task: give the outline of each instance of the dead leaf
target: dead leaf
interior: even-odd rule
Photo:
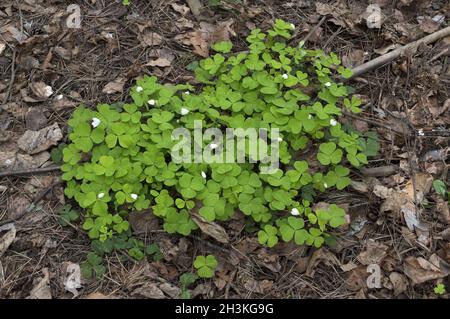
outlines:
[[[221,41],[230,41],[230,36],[236,36],[236,34],[231,27],[234,22],[233,18],[225,21],[219,22],[216,26],[206,22],[200,22],[200,29],[195,31],[177,35],[174,39],[186,45],[192,45],[195,53],[203,57],[209,57],[209,45]]]
[[[131,294],[131,295],[150,299],[165,299],[166,297],[163,292],[158,286],[156,283],[148,282],[147,282],[140,287],[134,290]]]
[[[2,38],[6,40],[8,42],[15,40],[19,43],[21,44],[25,42],[28,38],[25,34],[17,29],[17,28],[10,24],[8,24],[0,28],[0,35],[2,35]]]
[[[50,97],[53,93],[53,90],[51,86],[47,85],[43,82],[35,82],[30,84],[30,88],[33,93],[38,99],[45,100]]]
[[[366,250],[362,252],[357,256],[357,260],[363,265],[378,264],[380,264],[386,255],[387,254],[388,246],[384,244],[376,242],[375,240],[369,239],[368,243],[367,244]]]
[[[134,233],[137,234],[144,234],[150,231],[154,230],[159,229],[159,221],[157,217],[153,214],[151,209],[140,211],[132,211],[129,215],[129,221]]]
[[[328,265],[335,265],[339,267],[341,267],[341,263],[340,262],[335,255],[326,249],[325,248],[321,248],[321,249],[315,251],[312,256],[310,260],[306,271],[305,274],[306,275],[310,277],[314,277],[315,269],[317,265],[323,262]]]
[[[380,6],[377,4],[371,4],[367,6],[365,16],[367,27],[370,29],[380,29],[382,25],[382,14]]]
[[[124,84],[125,86],[126,79],[122,77],[118,77],[113,81],[110,82],[103,88],[102,93],[108,94],[121,93],[123,92]]]
[[[163,37],[157,33],[155,32],[146,32],[148,33],[141,34],[140,33],[138,37],[142,44],[148,46],[157,46],[163,43]]]
[[[343,56],[342,61],[344,66],[351,68],[353,68],[360,65],[364,63],[365,60],[367,55],[366,54],[363,50],[356,49],[351,51],[347,54]]]
[[[0,227],[0,234],[5,231],[7,232],[0,236],[0,258],[5,253],[16,237],[16,229],[13,223],[11,223],[1,226]]]
[[[71,292],[74,296],[76,298],[79,294],[77,289],[81,288],[81,272],[80,267],[77,263],[67,262],[66,265],[66,277],[64,281],[64,286],[67,291]]]
[[[428,34],[434,33],[435,32],[439,30],[439,23],[434,20],[430,17],[424,17],[420,22],[420,29],[424,32]]]
[[[186,0],[187,3],[194,16],[198,17],[200,14],[203,7],[200,1],[198,0]]]
[[[406,291],[408,283],[404,275],[401,274],[396,272],[392,272],[389,276],[389,278],[393,286],[394,294],[396,297],[402,293]]]
[[[63,136],[62,132],[57,123],[56,122],[52,125],[37,131],[32,131],[28,130],[21,136],[17,142],[19,148],[29,154],[35,154],[46,150],[52,146],[56,146]]]
[[[173,10],[183,15],[183,16],[187,14],[190,10],[189,7],[175,3],[171,3],[171,8],[172,6]]]
[[[348,272],[347,277],[345,283],[348,288],[353,291],[358,291],[363,290],[363,291],[367,289],[367,279],[370,275],[367,271],[367,267],[365,266],[362,266],[355,268]]]
[[[44,275],[44,277],[38,280],[37,284],[35,284],[34,288],[31,290],[30,295],[26,298],[29,299],[52,299],[52,296],[49,284],[50,275],[48,269],[43,267],[42,271]]]
[[[412,281],[414,285],[422,283],[427,281],[444,278],[447,275],[438,267],[425,259],[421,257],[415,258],[417,257],[410,256],[405,259],[404,264],[404,272]]]
[[[48,121],[47,118],[42,110],[33,107],[29,109],[25,116],[26,126],[27,130],[37,131],[42,128],[46,125]]]
[[[158,58],[156,59],[151,61],[146,64],[146,66],[152,66],[163,67],[167,67],[171,65],[171,63],[168,59],[164,58]]]
[[[219,242],[224,244],[228,244],[229,242],[229,238],[227,233],[223,227],[213,222],[209,222],[201,216],[195,213],[191,214],[191,216],[194,221],[199,227],[202,232],[211,237],[215,239]]]
[[[436,196],[436,209],[439,214],[441,220],[447,224],[450,224],[450,216],[449,205],[448,201],[443,200],[441,197]]]

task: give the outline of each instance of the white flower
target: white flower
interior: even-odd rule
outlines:
[[[324,183],[324,187],[327,188],[328,188],[328,187],[327,183]]]
[[[312,119],[312,115],[310,113],[308,116],[308,119]]]
[[[202,170],[201,175],[202,177],[206,179],[207,176],[205,172],[203,171]]]
[[[330,119],[330,125],[332,126],[336,126],[337,125],[337,121],[334,119]]]
[[[217,144],[213,143],[211,143],[210,146],[211,149],[215,149],[219,146]]]
[[[153,106],[154,104],[155,106],[156,102],[154,99],[152,99],[148,101],[148,104]]]
[[[188,95],[191,93],[189,91],[185,91],[185,94]]]
[[[137,86],[136,89],[137,92],[142,92],[143,90],[144,89],[140,86]]]
[[[290,26],[293,31],[295,29],[295,25],[292,23],[291,22]]]
[[[419,129],[418,132],[419,137],[420,136],[424,136],[425,135],[422,129]]]
[[[284,140],[280,137],[279,137],[276,139],[280,142]]]
[[[189,110],[185,108],[181,108],[181,113],[180,111],[181,115],[187,115],[189,112]]]
[[[286,73],[282,75],[283,80],[284,79],[288,79],[288,73],[287,75]]]
[[[138,195],[136,194],[131,194],[130,196],[134,199],[132,200],[136,200],[138,197]]]
[[[104,197],[105,195],[103,192],[101,194],[100,192],[97,196],[98,199],[100,199]]]
[[[45,97],[49,97],[54,93],[52,87],[50,86],[46,86],[44,90],[46,91],[44,93]]]
[[[298,216],[300,213],[298,209],[296,208],[292,208],[291,213],[290,211],[291,215],[296,216]]]
[[[92,117],[92,121],[91,124],[93,128],[95,128],[101,123],[100,119],[94,117],[93,119]]]
[[[330,87],[331,85],[331,83],[330,82],[326,82],[325,85],[326,87]]]

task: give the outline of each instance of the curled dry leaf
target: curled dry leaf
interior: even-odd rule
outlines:
[[[20,149],[24,151],[29,154],[36,154],[48,149],[49,148],[58,144],[58,141],[63,138],[62,132],[57,123],[52,124],[54,125],[49,126],[38,131],[32,131],[28,130],[21,136],[17,142]]]
[[[147,63],[146,66],[150,66],[155,67],[153,66],[162,67],[167,67],[171,65],[171,63],[168,59],[164,58],[160,57],[162,58],[158,58]]]
[[[223,227],[213,222],[209,222],[201,216],[195,213],[191,214],[191,216],[194,221],[199,227],[202,232],[211,237],[215,239],[219,242],[221,243],[228,244],[229,242],[229,238],[227,233]]]
[[[177,12],[183,15],[183,16],[187,14],[190,10],[188,6],[180,4],[173,2],[175,3],[171,3],[171,6],[175,12]]]
[[[376,264],[380,264],[386,255],[387,254],[388,246],[384,244],[376,242],[375,240],[370,239],[367,244],[366,250],[362,252],[357,256],[357,260],[362,264],[365,265]]]
[[[393,272],[389,275],[389,279],[393,286],[394,294],[396,297],[405,291],[406,291],[408,283],[404,275],[401,274],[396,272]]]
[[[325,248],[321,248],[321,249],[315,251],[312,256],[310,260],[306,271],[305,274],[310,277],[314,277],[315,269],[316,268],[318,264],[322,263],[322,262],[328,265],[334,265],[340,267],[341,267],[341,263],[340,262],[335,255],[326,249]]]
[[[34,287],[31,291],[29,297],[28,295],[27,299],[52,299],[52,296],[49,284],[50,275],[48,269],[43,267],[42,271],[44,275],[44,277],[38,280]]]
[[[447,274],[442,271],[439,267],[427,260],[421,257],[415,258],[417,257],[410,256],[405,259],[404,264],[404,272],[412,281],[414,285],[422,283],[427,281],[444,278]]]
[[[2,256],[13,242],[16,237],[16,229],[13,223],[9,223],[11,224],[7,224],[0,227],[0,257],[3,257]]]
[[[448,201],[443,200],[441,197],[437,197],[436,200],[436,209],[439,214],[441,220],[447,224],[449,224],[450,226],[450,214]]]
[[[129,216],[129,221],[134,233],[137,234],[144,234],[151,231],[159,228],[159,222],[157,217],[153,214],[151,209],[140,211],[132,211]]]
[[[80,267],[77,263],[67,262],[66,265],[66,277],[64,281],[64,286],[67,291],[71,292],[74,296],[76,298],[79,294],[77,289],[81,288],[81,272]]]
[[[142,45],[147,46],[157,46],[163,43],[163,37],[157,33],[155,32],[146,32],[148,33],[141,34],[140,33],[138,37],[141,42]]]
[[[45,100],[50,97],[53,93],[53,91],[52,87],[48,85],[43,82],[35,82],[30,84],[30,88],[33,93],[38,99]]]
[[[109,82],[103,89],[102,92],[108,94],[120,93],[123,92],[124,84],[125,86],[126,79],[122,77],[118,77],[113,81]]]

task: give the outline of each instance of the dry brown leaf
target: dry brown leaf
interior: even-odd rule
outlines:
[[[207,235],[215,239],[219,242],[221,243],[228,244],[229,242],[229,238],[227,233],[223,227],[213,222],[209,222],[201,216],[195,213],[191,214],[191,216],[194,221],[199,227],[202,232]]]
[[[171,8],[172,6],[173,10],[183,15],[183,16],[187,14],[190,10],[189,7],[185,6],[186,5],[181,5],[177,3],[171,3]]]
[[[37,282],[31,291],[29,297],[28,295],[27,299],[52,299],[52,296],[49,284],[50,275],[48,269],[43,267],[42,271],[44,275],[45,276],[37,281]]]
[[[42,128],[46,125],[48,121],[47,118],[44,113],[41,109],[35,108],[34,107],[29,109],[25,116],[26,127],[28,130],[37,131]]]
[[[125,85],[126,79],[122,77],[119,77],[112,81],[105,85],[105,86],[102,91],[103,93],[107,94],[122,93],[124,85]]]
[[[187,3],[194,16],[198,17],[200,14],[203,7],[200,1],[198,0],[186,0]]]
[[[364,63],[366,56],[365,52],[362,50],[357,49],[351,51],[347,54],[343,56],[342,61],[344,66],[351,68],[358,66]]]
[[[367,279],[369,275],[367,271],[367,267],[365,266],[361,266],[351,270],[347,275],[347,278],[345,282],[347,287],[351,290],[354,291],[366,290],[367,288]]]
[[[415,258],[417,257],[410,256],[405,259],[404,264],[404,272],[412,281],[414,285],[422,283],[427,281],[444,278],[446,275],[441,269],[429,261],[421,257]]]
[[[153,214],[151,209],[140,211],[132,211],[129,215],[129,221],[134,233],[137,234],[144,234],[150,231],[155,230],[159,228],[159,221],[157,217]]]
[[[16,237],[16,229],[13,223],[12,223],[1,226],[0,227],[0,234],[2,234],[0,237],[0,258],[5,253]]]
[[[424,17],[424,18],[420,23],[420,29],[424,32],[428,34],[434,33],[435,32],[439,30],[439,24],[430,17]]]
[[[396,297],[405,291],[406,291],[408,283],[404,275],[401,274],[396,272],[392,272],[389,276],[389,278],[393,286],[394,294]]]
[[[79,294],[77,289],[81,288],[81,270],[79,265],[75,263],[70,262],[66,262],[65,264],[66,272],[66,276],[64,280],[64,289],[70,292],[75,296],[76,298]]]
[[[335,255],[326,249],[322,248],[314,252],[310,260],[306,271],[305,274],[310,277],[314,277],[315,269],[317,265],[323,262],[328,265],[335,265],[339,267],[341,267],[341,263],[340,262]]]
[[[382,263],[381,262],[387,254],[388,246],[370,239],[367,244],[366,250],[362,252],[357,256],[357,260],[363,265],[378,264]]]
[[[45,100],[49,98],[53,93],[53,90],[51,86],[47,85],[43,82],[35,82],[30,84],[30,88],[33,93],[38,99]]]
[[[24,33],[20,31],[15,27],[10,24],[8,24],[0,28],[0,35],[2,35],[2,39],[3,39],[8,42],[14,41],[14,40],[21,44],[25,42],[28,38]]]
[[[59,140],[63,138],[62,132],[57,123],[52,124],[54,125],[49,126],[38,131],[32,131],[28,130],[21,136],[17,142],[19,148],[29,154],[34,154],[39,153],[53,146],[57,145]]]
[[[157,46],[161,44],[162,44],[163,40],[164,40],[162,36],[155,32],[146,32],[148,33],[140,34],[138,37],[142,44],[146,46]]]
[[[155,299],[165,299],[166,297],[163,292],[158,286],[158,284],[150,282],[147,282],[140,287],[136,289],[131,293],[133,296],[137,296],[142,298]]]
[[[172,64],[171,63],[168,59],[164,58],[158,58],[156,59],[151,61],[146,64],[146,66],[150,66],[155,67],[153,66],[162,67],[168,67]]]
[[[439,214],[440,219],[447,224],[450,224],[450,214],[449,205],[448,201],[443,200],[441,197],[436,197],[436,209]]]

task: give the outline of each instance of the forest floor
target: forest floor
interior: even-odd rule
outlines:
[[[117,253],[105,258],[106,273],[102,279],[83,280],[81,290],[67,291],[67,266],[82,263],[90,249],[90,241],[78,224],[63,228],[58,221],[58,214],[66,202],[57,172],[1,177],[1,173],[19,169],[31,170],[52,165],[50,151],[59,143],[67,141],[67,120],[78,105],[82,104],[92,107],[100,103],[113,103],[127,100],[129,90],[136,78],[145,74],[157,75],[164,83],[195,82],[187,65],[209,55],[208,46],[215,41],[229,39],[235,44],[236,50],[245,49],[245,39],[252,28],[268,29],[277,17],[296,25],[293,41],[298,42],[313,30],[305,46],[338,53],[346,66],[355,67],[391,50],[448,26],[450,19],[450,3],[444,0],[278,1],[205,1],[198,12],[184,1],[134,0],[126,7],[113,0],[2,0],[0,4],[0,180],[0,298],[114,298],[171,298],[180,296],[179,275],[191,270],[192,260],[198,254],[213,253],[219,259],[219,269],[214,279],[197,281],[191,288],[193,298],[449,298],[449,292],[439,296],[433,290],[440,282],[450,290],[450,216],[448,203],[433,189],[432,182],[437,179],[448,182],[450,111],[450,37],[408,53],[391,63],[353,79],[351,84],[364,102],[364,112],[348,119],[360,132],[376,131],[380,146],[378,155],[370,160],[367,171],[353,171],[353,186],[344,191],[330,191],[320,201],[332,201],[346,208],[351,223],[339,235],[336,247],[310,248],[281,243],[272,249],[261,247],[254,235],[243,232],[244,220],[238,215],[227,227],[232,244],[224,246],[200,235],[185,237],[165,234],[159,224],[141,237],[144,241],[158,244],[164,256],[164,261],[124,261]],[[67,7],[72,3],[81,6],[81,28],[67,28]],[[381,28],[368,28],[367,8],[370,3],[379,5],[382,13]],[[367,287],[368,269],[378,267],[380,272],[380,285],[376,289]],[[149,222],[144,218],[133,223],[134,230]],[[13,220],[14,232],[6,223]],[[41,130],[43,134],[29,134]]]

